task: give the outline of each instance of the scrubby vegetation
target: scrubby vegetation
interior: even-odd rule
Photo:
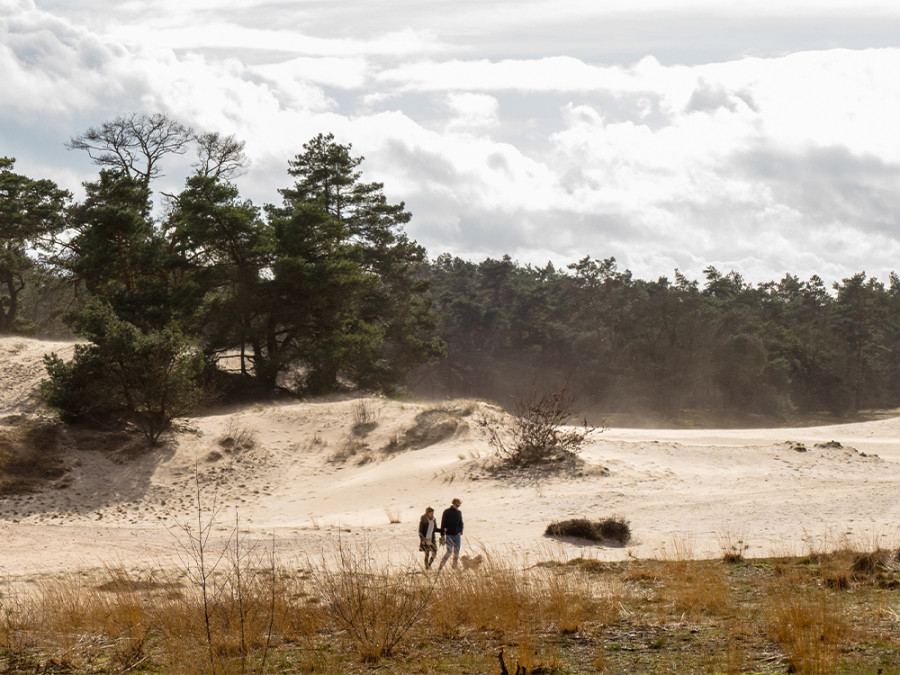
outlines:
[[[125,405],[112,406],[109,417],[136,422],[154,439],[176,413],[145,396],[154,379],[169,378],[192,358],[204,358],[205,372],[196,382],[236,397],[325,393],[346,386],[390,393],[407,386],[433,398],[469,396],[495,401],[509,411],[530,382],[569,378],[570,392],[596,423],[612,412],[683,422],[698,416],[744,424],[761,415],[763,424],[797,415],[841,415],[900,404],[900,277],[892,273],[887,285],[861,271],[829,287],[819,276],[749,284],[738,274],[707,267],[702,285],[675,270],[672,279],[639,280],[612,259],[587,256],[563,268],[522,266],[507,256],[478,263],[440,254],[432,260],[403,230],[411,218],[403,203],[388,203],[381,184],[363,182],[360,158],[329,134],[315,135],[287,165],[292,184],[279,190],[282,203],[257,206],[242,198],[232,178],[247,169],[243,143],[234,137],[192,130],[164,115],[129,114],[115,118],[74,137],[68,147],[86,152],[100,169],[79,203],[51,182],[16,174],[14,159],[0,157],[0,236],[6,255],[0,263],[0,334],[59,331],[62,316],[71,331],[95,345],[74,364],[52,362],[53,404],[71,419],[101,414],[100,406],[84,411],[84,400],[95,400],[89,382],[114,390]],[[181,192],[161,197],[153,193],[165,160],[193,149],[197,158]],[[133,336],[122,348],[134,349],[134,369],[146,369],[145,381],[120,380],[110,371],[112,334]],[[170,369],[151,363],[140,345],[169,348],[174,335],[185,341]],[[99,306],[110,320],[88,326]],[[221,370],[234,375],[222,389]]]
[[[59,427],[58,423],[45,421],[31,423],[21,426],[0,429],[0,496],[24,493],[43,487],[50,481],[62,478],[66,472],[66,468],[62,453],[58,445]]]
[[[565,463],[574,463],[581,449],[591,434],[598,430],[588,424],[586,420],[575,421],[576,426],[566,426],[573,423],[575,398],[566,386],[542,390],[533,385],[528,395],[516,400],[514,417],[507,419],[503,414],[484,412],[479,419],[479,426],[486,432],[488,441],[500,462],[499,468],[525,469]]]
[[[575,538],[601,542],[609,542],[621,545],[627,544],[631,538],[630,522],[620,517],[610,517],[599,520],[592,520],[584,518],[572,519],[554,522],[547,527],[545,535],[550,537],[567,538]]]
[[[5,584],[0,615],[0,672],[85,673],[261,673],[295,672],[366,673],[374,666],[396,673],[460,672],[500,675],[500,652],[510,672],[545,673],[771,673],[888,674],[900,671],[900,580],[897,550],[868,550],[849,547],[786,558],[749,559],[729,564],[719,560],[696,560],[672,556],[612,563],[586,558],[544,561],[525,567],[519,559],[491,556],[479,569],[427,574],[410,565],[380,561],[376,550],[340,548],[338,556],[285,565],[266,547],[254,548],[232,537],[223,551],[216,551],[205,538],[205,567],[195,547],[183,571],[111,569],[40,578],[28,584]]]

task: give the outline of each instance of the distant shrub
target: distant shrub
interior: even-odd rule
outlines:
[[[618,517],[612,517],[601,520],[575,519],[553,522],[546,529],[545,536],[556,537],[568,537],[586,539],[592,541],[611,541],[623,545],[628,543],[631,538],[630,523],[625,519]]]
[[[497,423],[496,418],[484,417],[478,423],[488,433],[488,441],[504,465],[514,468],[526,468],[575,460],[588,437],[596,430],[583,419],[577,428],[568,426],[574,415],[574,396],[565,385],[544,393],[533,387],[529,394],[516,402],[514,418],[508,429]]]
[[[355,420],[352,429],[353,434],[357,436],[365,436],[377,427],[379,414],[369,399],[360,399],[354,403],[353,410]]]
[[[256,432],[233,417],[228,421],[223,435],[218,438],[218,444],[228,452],[237,452],[252,449],[256,444]]]
[[[0,430],[0,495],[23,494],[37,490],[47,482],[62,478],[68,471],[61,456],[59,444],[59,427],[52,423],[34,423]]]

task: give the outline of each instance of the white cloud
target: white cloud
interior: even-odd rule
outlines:
[[[652,53],[606,65],[591,30],[623,30],[620,41],[652,44],[672,12],[702,23],[728,17],[798,17],[815,9],[817,18],[878,16],[889,24],[900,12],[895,3],[870,3],[854,14],[847,2],[794,0],[777,4],[637,1],[621,11],[611,3],[558,0],[352,3],[177,1],[83,2],[0,0],[0,72],[9,95],[0,110],[0,138],[31,131],[35,150],[58,136],[59,160],[45,154],[30,161],[68,185],[94,171],[85,158],[62,150],[62,143],[89,126],[123,113],[162,111],[198,128],[233,133],[245,139],[254,166],[239,184],[256,202],[278,200],[276,189],[287,184],[286,163],[317,132],[331,132],[366,157],[365,178],[382,181],[391,200],[404,200],[415,215],[409,231],[435,254],[444,251],[496,256],[508,252],[534,263],[613,255],[641,276],[669,275],[674,266],[696,275],[708,264],[740,268],[762,280],[784,271],[807,274],[864,267],[874,274],[895,264],[900,232],[900,145],[892,141],[900,111],[900,48],[810,50],[692,65],[669,65]],[[183,167],[172,167],[166,189],[177,189]],[[575,40],[583,47],[577,57],[568,47]]]
[[[311,83],[336,87],[348,90],[361,87],[366,84],[371,69],[365,58],[338,58],[334,57],[312,58],[301,57],[285,61],[253,67],[250,71],[258,74],[274,83],[283,84],[287,81],[305,88]]]
[[[488,132],[499,124],[499,101],[494,97],[486,94],[470,93],[451,93],[447,97],[447,104],[453,115],[449,120],[446,128],[448,133],[476,134],[480,132]]]
[[[108,37],[125,44],[150,46],[174,50],[227,50],[239,53],[246,50],[278,51],[293,55],[298,54],[327,57],[352,57],[368,55],[394,57],[409,54],[423,54],[444,49],[435,42],[433,34],[405,29],[376,36],[369,40],[345,38],[326,38],[306,34],[293,30],[248,28],[230,23],[216,22],[206,23],[200,26],[169,26],[170,18],[165,18],[155,22],[151,20],[138,26],[115,26],[105,31]]]

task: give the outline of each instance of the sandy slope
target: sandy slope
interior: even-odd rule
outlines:
[[[176,563],[185,536],[180,526],[196,523],[197,481],[204,505],[218,505],[217,535],[226,536],[238,522],[248,541],[260,539],[288,556],[316,555],[340,542],[367,542],[403,558],[415,554],[417,517],[429,503],[440,512],[454,496],[462,497],[466,528],[463,548],[483,547],[489,554],[515,550],[530,558],[590,556],[609,559],[670,554],[680,548],[696,555],[719,555],[723,542],[746,542],[748,555],[799,552],[848,537],[897,545],[900,516],[900,419],[820,428],[733,431],[703,431],[610,429],[595,438],[582,453],[587,465],[581,477],[509,480],[486,479],[476,468],[490,449],[474,421],[479,412],[462,418],[462,425],[451,438],[425,448],[388,453],[381,450],[415,424],[416,415],[432,406],[373,399],[324,401],[254,407],[181,421],[177,435],[167,448],[124,458],[79,439],[67,457],[71,470],[64,483],[31,496],[0,498],[0,576],[19,578],[39,572],[118,564],[139,568]],[[0,341],[0,424],[15,424],[37,408],[31,392],[43,375],[40,356],[51,349],[64,354],[72,346],[8,338]],[[550,521],[573,517],[602,517],[618,514],[630,520],[635,539],[627,549],[550,541],[542,536]],[[356,441],[371,448],[346,457],[359,405],[377,418],[377,428]],[[251,442],[225,447],[222,439],[241,436]],[[389,514],[399,516],[400,524],[390,524]]]

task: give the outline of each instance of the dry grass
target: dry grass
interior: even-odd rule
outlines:
[[[354,422],[351,428],[353,434],[360,437],[364,437],[378,426],[380,412],[371,400],[372,399],[360,398],[353,404]]]
[[[352,459],[358,465],[365,464],[373,460],[372,456],[371,449],[367,443],[355,437],[348,437],[330,456],[329,461],[333,463],[347,463]]]
[[[389,524],[399,524],[402,522],[400,512],[397,508],[391,507],[385,507],[385,515],[387,516]]]
[[[769,634],[784,650],[791,672],[809,675],[824,675],[837,672],[840,656],[840,646],[848,630],[848,622],[845,617],[846,611],[842,596],[833,593],[825,586],[812,587],[802,586],[798,590],[798,578],[794,575],[784,575],[772,582],[767,591],[767,617]]]
[[[191,536],[205,546],[203,566],[194,555],[182,569],[133,571],[115,568],[43,578],[0,595],[0,672],[171,673],[370,672],[374,665],[396,673],[461,672],[498,675],[500,649],[511,674],[517,665],[531,673],[895,673],[900,672],[900,587],[894,550],[839,549],[780,559],[696,560],[688,544],[675,543],[655,559],[611,563],[581,558],[526,565],[517,557],[485,553],[486,562],[478,569],[424,573],[417,558],[393,562],[367,544],[338,547],[337,552],[286,565],[266,545],[248,546],[235,533],[218,549],[201,537],[211,511],[203,511]],[[830,583],[840,569],[847,571],[847,585]]]
[[[218,439],[218,445],[226,452],[233,452],[238,453],[245,450],[249,450],[255,447],[257,440],[257,432],[253,429],[232,416],[228,421],[224,433]]]

